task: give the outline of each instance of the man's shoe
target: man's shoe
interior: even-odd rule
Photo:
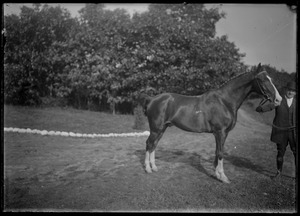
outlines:
[[[281,173],[278,169],[277,172],[275,176],[271,177],[272,180],[276,180],[280,179],[281,175]]]

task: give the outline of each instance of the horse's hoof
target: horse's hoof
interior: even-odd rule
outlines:
[[[222,179],[221,181],[224,183],[230,184],[231,183],[229,179]]]
[[[217,172],[215,172],[217,179],[221,180],[221,175]]]
[[[145,172],[148,173],[152,173],[152,170],[150,169],[151,170],[145,169]]]
[[[222,182],[225,183],[230,184],[230,182],[228,178],[223,174],[217,171],[215,172],[217,179],[218,179]]]
[[[148,173],[152,173],[152,169],[149,167],[145,167],[145,172]]]
[[[157,172],[158,170],[159,169],[155,166],[152,166],[152,171]]]

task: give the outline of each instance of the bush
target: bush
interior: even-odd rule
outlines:
[[[146,118],[144,114],[142,106],[138,106],[134,109],[134,113],[135,119],[133,129],[136,129],[141,130],[145,129],[145,126]]]
[[[4,102],[8,104],[19,105],[39,105],[41,102],[39,93],[36,84],[35,86],[34,78],[27,74],[29,74],[22,66],[14,64],[5,64],[4,67],[5,72],[4,77]]]
[[[41,105],[45,107],[66,107],[68,103],[67,100],[67,99],[61,97],[57,97],[45,96],[47,97],[42,97],[41,100]]]

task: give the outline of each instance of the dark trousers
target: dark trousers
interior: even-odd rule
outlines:
[[[288,144],[289,144],[294,156],[295,162],[295,167],[296,165],[296,142],[294,134],[294,132],[292,131],[288,132],[287,133],[287,137],[286,142],[281,143],[277,143],[277,152],[278,150],[277,159],[277,170],[281,172],[282,171],[283,161],[284,155]]]

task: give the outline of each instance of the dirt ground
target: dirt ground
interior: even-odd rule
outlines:
[[[224,170],[227,177],[231,180],[231,184],[223,184],[214,177],[213,163],[215,150],[215,141],[213,135],[204,133],[200,134],[188,133],[174,127],[167,129],[156,150],[156,164],[159,171],[148,175],[143,169],[144,154],[146,137],[108,138],[76,138],[14,133],[5,133],[4,142],[4,211],[86,211],[105,212],[109,211],[178,212],[296,212],[296,187],[294,159],[289,147],[286,153],[282,178],[276,181],[269,179],[276,172],[276,145],[269,140],[271,127],[255,120],[240,108],[237,126],[230,132],[225,144]]]

